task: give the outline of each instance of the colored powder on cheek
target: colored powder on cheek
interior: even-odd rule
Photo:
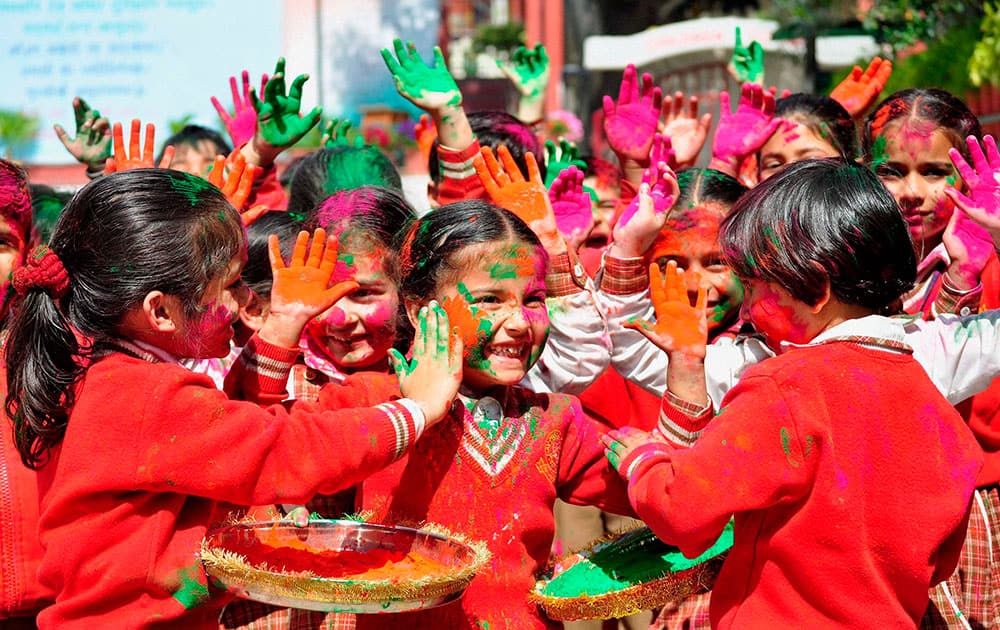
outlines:
[[[339,307],[333,307],[325,318],[318,318],[323,323],[335,327],[342,327],[347,321],[346,313]]]

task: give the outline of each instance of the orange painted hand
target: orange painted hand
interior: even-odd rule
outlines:
[[[666,353],[680,353],[692,357],[705,358],[707,344],[706,289],[701,285],[699,274],[679,270],[675,261],[669,261],[664,275],[656,264],[650,265],[650,292],[656,318],[656,323],[638,319],[627,322],[624,326],[637,330]],[[685,280],[698,284],[697,298],[694,307],[690,302]]]
[[[141,121],[134,118],[131,122],[129,152],[126,154],[121,123],[114,123],[113,128],[113,156],[107,159],[104,171],[105,175],[112,173],[145,168],[153,168],[157,166],[154,161],[155,133],[155,126],[151,123],[146,124],[145,137],[145,147],[140,151],[140,133]],[[168,168],[173,159],[174,149],[171,145],[164,149],[159,168]]]
[[[838,102],[855,118],[861,117],[877,99],[891,75],[892,69],[892,62],[875,56],[864,73],[859,66],[854,66],[852,72],[831,92],[830,97]]]
[[[342,282],[327,288],[337,263],[337,237],[327,239],[325,229],[316,229],[310,246],[308,231],[299,232],[290,263],[286,266],[281,255],[277,235],[269,236],[268,243],[273,279],[269,316],[258,335],[270,343],[284,347],[296,347],[302,330],[312,317],[317,316],[360,285],[354,281]]]
[[[501,145],[498,150],[499,162],[488,145],[481,148],[481,155],[475,158],[473,164],[489,196],[493,203],[515,214],[531,227],[546,248],[552,253],[566,247],[559,232],[549,197],[534,156],[530,151],[525,154],[528,173],[527,180],[523,175],[506,146]]]
[[[419,120],[416,124],[414,129],[415,137],[419,150],[425,161],[429,158],[430,152],[433,144],[437,137],[437,130],[427,114],[421,114]]]
[[[422,307],[418,314],[411,358],[407,360],[401,353],[394,349],[389,350],[390,361],[399,381],[401,393],[418,404],[425,415],[425,429],[445,417],[458,392],[461,381],[463,361],[463,344],[457,330],[450,330],[448,313],[435,301],[431,301],[429,305]]]
[[[208,181],[220,189],[236,209],[242,213],[243,208],[250,194],[256,167],[252,165],[247,165],[244,157],[238,151],[234,151],[229,158],[222,156],[216,156],[212,169],[208,176]],[[229,169],[226,173],[227,160],[229,164]]]

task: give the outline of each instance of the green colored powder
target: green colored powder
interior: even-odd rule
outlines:
[[[874,142],[872,146],[872,162],[871,166],[872,170],[876,170],[880,165],[888,161],[887,148],[887,140],[885,136],[879,136]]]
[[[541,594],[550,597],[575,597],[587,595],[593,596],[626,589],[637,584],[647,582],[692,568],[728,550],[733,545],[733,524],[730,520],[720,538],[706,551],[694,559],[686,558],[679,549],[658,540],[649,528],[640,528],[613,541],[598,545],[593,553],[557,576],[546,584]]]
[[[186,173],[174,172],[170,173],[170,181],[172,189],[187,198],[191,206],[195,206],[200,200],[201,195],[206,191],[216,188],[205,180]]]
[[[178,573],[178,577],[180,584],[178,590],[173,593],[173,598],[179,602],[185,609],[189,610],[208,601],[209,595],[207,584],[201,582],[200,578],[202,574],[200,565],[181,569]]]

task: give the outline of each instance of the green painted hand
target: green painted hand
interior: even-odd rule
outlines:
[[[529,49],[522,45],[512,54],[510,62],[496,61],[497,65],[516,87],[521,95],[526,98],[543,98],[548,85],[550,76],[550,66],[548,57],[544,46],[539,43],[533,49]]]
[[[565,140],[561,140],[558,146],[552,141],[545,141],[546,169],[545,187],[549,189],[559,173],[571,166],[575,166],[582,171],[586,172],[586,162],[579,158],[579,153],[576,145]]]
[[[76,127],[76,136],[71,140],[62,125],[54,124],[54,130],[68,152],[78,161],[88,166],[88,170],[96,172],[103,169],[106,161],[112,154],[112,132],[109,120],[101,116],[97,110],[90,107],[83,98],[77,97],[73,99],[73,105]]]
[[[343,120],[336,118],[332,118],[329,122],[323,134],[323,140],[325,148],[346,147],[351,147],[360,148],[366,145],[364,139],[361,135],[351,132],[352,123],[348,120]]]
[[[319,122],[322,112],[321,107],[316,107],[305,116],[300,116],[302,86],[308,79],[308,75],[303,74],[296,77],[286,92],[285,72],[285,58],[279,58],[275,72],[265,86],[263,101],[258,98],[252,87],[250,91],[251,104],[257,113],[258,133],[261,139],[270,146],[281,149],[287,148],[295,144],[314,126]]]
[[[764,53],[761,44],[753,40],[748,47],[743,47],[740,27],[736,27],[736,38],[731,63],[733,69],[739,82],[762,84],[764,77]]]
[[[431,111],[461,105],[462,96],[456,83],[448,70],[439,47],[434,47],[434,65],[430,67],[426,65],[413,44],[408,41],[405,47],[402,41],[396,37],[393,42],[395,56],[387,49],[382,49],[381,54],[392,76],[398,92],[405,98],[424,110]]]

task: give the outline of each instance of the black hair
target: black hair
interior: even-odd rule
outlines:
[[[70,193],[58,191],[49,186],[40,184],[30,184],[33,227],[40,242],[47,242],[63,209],[72,196]]]
[[[933,88],[912,88],[893,93],[881,102],[867,117],[862,131],[862,147],[865,162],[871,164],[875,158],[874,144],[888,123],[903,119],[929,121],[946,134],[954,147],[960,152],[967,161],[972,161],[965,138],[971,135],[981,139],[982,129],[978,119],[962,100],[944,90]]]
[[[840,103],[826,95],[795,93],[777,100],[775,108],[775,117],[786,119],[801,123],[811,130],[817,137],[825,140],[846,159],[856,159],[858,155],[857,125],[851,115]]]
[[[378,148],[366,145],[362,147],[337,147],[321,149],[300,160],[290,183],[288,211],[308,222],[319,204],[331,194],[372,184],[402,192],[402,180],[394,165]]]
[[[716,170],[691,167],[678,172],[677,177],[680,193],[678,199],[674,205],[675,213],[679,213],[688,208],[693,208],[709,202],[717,202],[730,207],[749,189],[735,178]]]
[[[916,276],[916,260],[908,228],[893,197],[869,169],[853,161],[841,159],[808,159],[791,164],[743,195],[720,226],[720,240],[725,260],[740,277],[760,279],[780,285],[796,299],[808,305],[815,305],[823,296],[828,282],[832,294],[843,303],[859,305],[877,311],[884,311],[913,286]]]
[[[25,464],[34,469],[46,463],[48,451],[62,440],[73,403],[73,386],[83,373],[92,353],[117,335],[124,317],[154,289],[178,298],[186,314],[193,316],[202,310],[199,302],[212,280],[224,271],[245,246],[243,227],[238,214],[219,189],[191,174],[165,169],[141,169],[112,174],[94,181],[81,189],[65,207],[48,246],[58,256],[69,277],[69,290],[57,301],[44,288],[30,288],[14,313],[6,346],[7,384],[6,411],[15,424],[15,443]]]
[[[401,310],[405,310],[405,301],[425,302],[434,297],[443,283],[447,282],[468,263],[459,255],[463,250],[476,245],[497,242],[520,241],[535,248],[542,257],[546,256],[545,250],[538,238],[528,225],[513,213],[482,200],[468,200],[441,206],[412,223],[403,240],[400,256],[400,280]],[[415,331],[403,312],[399,318],[395,347],[401,351],[408,350]]]
[[[525,155],[529,151],[535,156],[542,179],[545,180],[546,169],[542,145],[534,131],[528,125],[506,112],[489,110],[469,113],[467,117],[473,132],[481,147],[489,147],[495,152],[502,145],[506,145],[523,176],[527,177],[527,163]],[[436,183],[441,183],[438,152],[438,142],[436,138],[429,153],[428,164],[430,177]]]
[[[278,235],[279,247],[285,261],[290,259],[297,236],[306,227],[287,212],[273,211],[263,215],[247,227],[247,261],[241,273],[241,278],[256,295],[263,299],[269,299],[273,281],[273,275],[269,258],[268,238],[270,234]]]
[[[172,146],[176,148],[185,145],[197,148],[201,142],[206,141],[213,143],[216,147],[216,155],[229,155],[233,149],[223,136],[215,130],[203,126],[190,124],[184,126],[181,130],[168,137],[163,143],[156,160],[157,165],[161,161],[165,147]]]
[[[327,233],[341,235],[341,246],[345,246],[343,234],[350,233],[350,238],[360,237],[384,251],[385,258],[383,262],[386,273],[396,281],[398,274],[398,255],[394,245],[416,218],[416,212],[397,191],[375,186],[365,186],[357,189],[341,191],[330,196],[316,209],[309,228],[323,227]]]

